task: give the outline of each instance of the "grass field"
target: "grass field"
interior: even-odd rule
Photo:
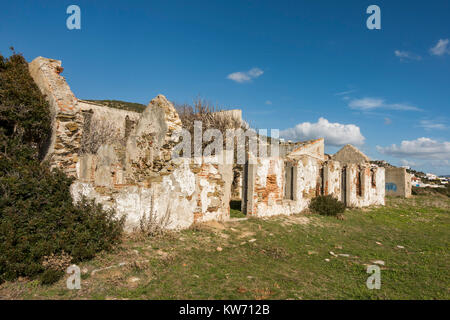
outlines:
[[[193,227],[187,230],[150,239],[125,239],[123,245],[114,252],[102,254],[93,260],[80,265],[82,277],[80,290],[67,290],[65,278],[50,286],[42,286],[37,279],[32,281],[25,279],[0,285],[0,297],[4,299],[280,299],[450,299],[449,255],[450,235],[450,198],[438,195],[425,195],[408,199],[388,198],[386,207],[346,210],[344,220],[310,214],[262,219],[251,219],[222,223],[214,222]],[[366,268],[376,260],[381,260],[381,290],[369,290],[366,286],[367,277]]]

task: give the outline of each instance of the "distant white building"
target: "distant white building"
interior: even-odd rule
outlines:
[[[435,174],[427,173],[426,174],[426,178],[429,180],[437,180],[438,178]]]

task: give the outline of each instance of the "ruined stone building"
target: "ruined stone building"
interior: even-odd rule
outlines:
[[[30,74],[50,104],[52,119],[52,133],[45,155],[52,167],[58,167],[75,179],[71,187],[71,192],[75,202],[85,195],[127,217],[126,226],[131,229],[139,225],[140,221],[150,216],[161,218],[171,216],[166,228],[187,228],[195,222],[230,219],[230,198],[242,199],[242,208],[244,213],[255,216],[264,216],[299,213],[307,207],[311,198],[320,195],[330,194],[345,202],[347,206],[356,207],[384,204],[385,184],[384,168],[371,167],[366,156],[352,146],[347,146],[330,158],[324,154],[324,139],[305,142],[280,145],[281,151],[277,156],[258,157],[249,153],[248,158],[253,160],[240,167],[220,162],[215,157],[203,157],[199,159],[188,157],[172,158],[172,151],[179,141],[176,132],[181,129],[182,123],[174,106],[162,95],[156,96],[142,113],[117,109],[77,99],[62,76],[61,61],[38,57],[29,64]],[[232,111],[240,117],[240,111]]]
[[[395,196],[405,197],[407,198],[411,197],[412,193],[412,187],[411,174],[407,172],[406,168],[390,167],[385,167],[386,175],[385,173],[386,187],[386,195]]]
[[[310,141],[296,143],[287,150],[281,151],[279,156],[273,157],[257,158],[254,164],[246,164],[244,171],[244,185],[243,212],[249,215],[260,216],[268,216],[280,214],[291,214],[300,212],[307,208],[311,199],[320,195],[332,195],[350,207],[362,207],[372,205],[384,205],[385,188],[384,173],[384,168],[370,166],[369,160],[362,152],[350,145],[345,146],[330,159],[324,155],[324,138]]]

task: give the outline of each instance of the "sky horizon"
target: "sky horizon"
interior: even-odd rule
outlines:
[[[243,110],[243,118],[256,128],[280,130],[285,139],[306,140],[325,137],[326,153],[333,153],[348,143],[353,144],[374,160],[385,160],[394,165],[409,165],[412,169],[450,176],[450,42],[449,1],[317,1],[149,1],[17,1],[3,3],[0,14],[0,53],[9,57],[11,45],[29,61],[39,56],[62,60],[63,74],[77,98],[121,100],[146,104],[158,94],[164,94],[169,100],[179,103],[190,103],[199,96],[226,109],[238,108]],[[69,30],[66,25],[68,5],[77,4],[81,10],[81,30]],[[381,12],[381,30],[369,30],[366,25],[368,5],[379,5]]]

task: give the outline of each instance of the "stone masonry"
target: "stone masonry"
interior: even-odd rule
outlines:
[[[30,74],[51,105],[52,133],[45,157],[53,167],[57,167],[75,178],[70,190],[75,201],[79,201],[83,196],[94,199],[107,208],[113,208],[121,215],[126,216],[126,229],[131,230],[138,228],[142,222],[151,217],[160,221],[169,216],[166,228],[173,229],[187,228],[196,222],[230,219],[230,197],[242,197],[242,210],[246,215],[261,217],[283,214],[288,215],[300,212],[307,208],[311,199],[317,196],[330,194],[352,207],[359,207],[384,204],[385,186],[385,169],[369,164],[369,158],[356,148],[348,145],[331,157],[324,154],[324,139],[293,143],[269,142],[279,144],[280,154],[261,157],[248,153],[247,157],[249,161],[246,165],[225,164],[217,159],[226,158],[227,152],[217,157],[173,157],[174,148],[180,142],[178,133],[182,128],[182,123],[173,105],[162,95],[155,96],[142,113],[115,109],[94,103],[76,99],[62,75],[61,61],[39,57],[29,64]],[[95,137],[103,139],[93,139],[95,147],[85,148],[87,137]],[[96,131],[97,127],[106,127],[106,138]],[[241,110],[231,110],[233,115],[241,120]],[[242,192],[235,189],[242,186]]]

